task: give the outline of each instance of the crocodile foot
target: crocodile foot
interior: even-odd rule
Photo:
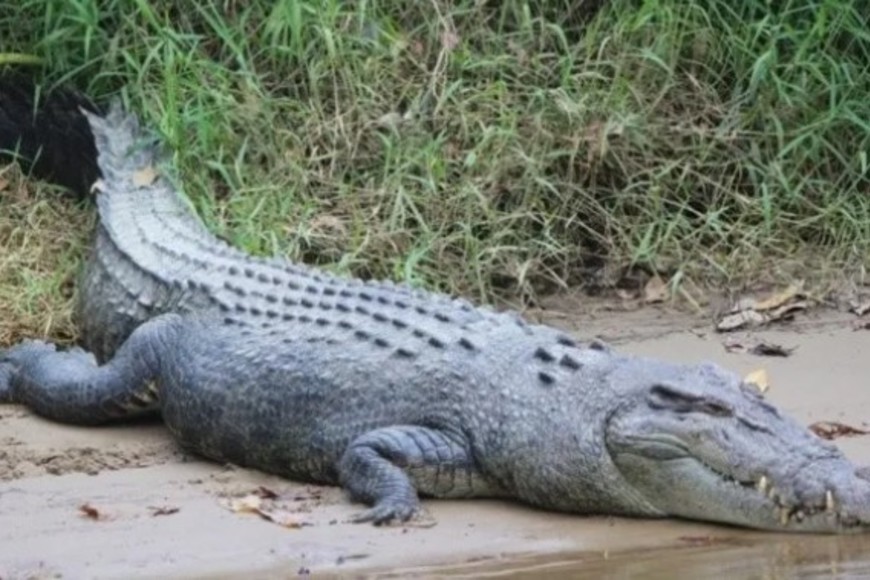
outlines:
[[[38,340],[27,340],[6,349],[0,350],[0,403],[16,403],[15,390],[15,377],[20,373],[20,369],[31,365],[46,355],[56,352],[56,348],[53,344]]]
[[[388,499],[381,501],[373,507],[357,514],[350,518],[350,522],[355,523],[371,523],[377,526],[386,525],[393,523],[403,523],[408,521],[420,512],[420,505],[417,501],[412,502],[395,499]]]
[[[37,340],[27,340],[6,349],[0,351],[0,403],[12,403],[21,402],[22,390],[35,383],[39,384],[83,367],[87,368],[96,366],[96,360],[92,354],[78,347],[74,347],[60,352],[53,343]],[[51,357],[51,362],[45,362],[45,357]]]

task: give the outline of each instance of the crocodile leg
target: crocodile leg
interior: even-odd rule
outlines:
[[[342,486],[349,491],[353,499],[374,506],[354,517],[353,521],[380,524],[394,520],[407,521],[420,510],[418,494],[444,498],[454,498],[493,495],[474,462],[468,442],[460,435],[426,427],[402,425],[382,428],[367,432],[352,441],[339,463],[339,475]]]
[[[167,329],[167,318],[178,319],[174,314],[156,318],[138,328],[124,344],[113,359],[103,366],[98,366],[94,356],[79,348],[59,352],[53,344],[37,341],[26,341],[0,352],[0,403],[22,403],[41,416],[58,421],[73,424],[92,425],[157,411],[159,407],[158,378],[159,361],[154,347]]]

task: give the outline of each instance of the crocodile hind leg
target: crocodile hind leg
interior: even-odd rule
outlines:
[[[165,315],[141,325],[123,345],[113,359],[100,367],[91,354],[78,348],[58,352],[53,344],[37,341],[26,341],[0,352],[0,403],[21,403],[41,416],[64,423],[91,425],[153,412],[159,409],[159,346],[163,344],[175,323],[176,315]]]
[[[395,520],[406,521],[420,510],[418,494],[444,498],[476,497],[496,495],[482,477],[473,459],[468,442],[460,435],[424,427],[403,425],[377,429],[362,435],[350,443],[339,464],[339,476],[341,485],[350,492],[352,499],[372,505],[370,509],[355,516],[352,521],[382,524]]]

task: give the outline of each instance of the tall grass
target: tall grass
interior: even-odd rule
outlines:
[[[187,192],[213,230],[254,253],[272,253],[367,277],[385,277],[490,300],[497,295],[528,296],[568,285],[615,283],[630,267],[661,271],[675,279],[729,284],[810,250],[823,252],[831,268],[867,265],[870,246],[870,187],[867,156],[870,149],[870,15],[860,0],[646,0],[531,2],[332,0],[199,0],[182,4],[163,0],[26,0],[0,3],[0,52],[30,54],[43,59],[46,83],[72,83],[98,98],[118,93],[166,136]]]

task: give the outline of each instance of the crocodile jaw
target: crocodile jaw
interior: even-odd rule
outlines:
[[[796,474],[794,481],[776,480],[763,474],[756,479],[737,480],[691,457],[661,460],[628,453],[620,453],[612,457],[623,475],[629,474],[631,484],[652,504],[667,515],[773,531],[847,534],[870,531],[870,482],[855,475],[854,467],[845,460],[818,466],[806,473]],[[830,486],[809,496],[799,490],[809,488],[822,489],[826,483]],[[831,473],[840,473],[838,477],[830,478]],[[796,496],[805,496],[796,501]]]
[[[775,531],[829,533],[870,532],[870,480],[835,447],[771,406],[755,391],[742,384],[740,378],[714,365],[699,365],[657,375],[654,371],[639,380],[624,372],[619,380],[635,380],[639,386],[624,391],[625,403],[606,420],[605,439],[610,458],[624,484],[665,515]]]

